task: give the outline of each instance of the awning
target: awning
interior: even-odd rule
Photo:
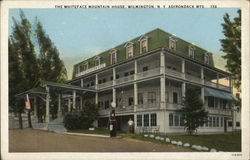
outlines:
[[[232,100],[234,100],[234,98],[232,94],[227,92],[222,91],[210,88],[204,88],[204,92],[205,96],[211,96],[223,99]]]

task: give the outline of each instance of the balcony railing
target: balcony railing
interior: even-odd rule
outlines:
[[[223,90],[230,91],[230,87],[223,85],[219,84],[218,87],[218,88]]]
[[[137,79],[147,78],[150,77],[155,76],[160,74],[160,68],[156,68],[146,71],[137,73]]]
[[[206,108],[207,111],[211,114],[217,114],[230,115],[232,114],[231,109],[222,109],[210,108]]]
[[[202,79],[201,78],[190,75],[186,74],[185,77],[187,81],[188,79],[188,81],[201,84],[202,83]]]
[[[134,105],[130,105],[132,106],[119,106],[116,108],[116,112],[122,112],[133,111],[134,109]]]
[[[118,79],[114,80],[116,81],[116,84],[121,84],[127,82],[135,80],[134,79],[134,75],[129,75],[131,76],[122,77]]]
[[[205,81],[205,85],[210,87],[217,88],[217,83],[212,82],[208,81]]]
[[[152,103],[148,103],[142,104],[138,104],[137,108],[138,110],[149,109],[159,109],[160,107],[160,102],[156,102]]]
[[[165,71],[166,75],[172,76],[178,78],[183,78],[183,75],[185,75],[181,72],[176,71],[171,69],[166,68]]]
[[[113,81],[109,81],[98,85],[98,89],[101,89],[112,86],[113,85]]]

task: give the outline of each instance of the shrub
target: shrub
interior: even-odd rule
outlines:
[[[80,112],[70,113],[66,114],[63,121],[65,128],[69,130],[80,129],[87,129],[91,127],[92,127],[92,123],[97,119],[98,112],[98,108],[97,105],[93,104],[89,102],[86,102],[84,108],[84,110]]]

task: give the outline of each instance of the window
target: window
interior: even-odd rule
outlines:
[[[129,72],[125,72],[124,75],[125,77],[129,75]]]
[[[169,126],[173,126],[173,114],[169,114]]]
[[[208,127],[208,121],[209,123],[208,117],[206,117],[205,124],[206,127]]]
[[[140,47],[141,53],[143,53],[147,52],[148,48],[147,47],[147,39],[142,39],[140,42]]]
[[[82,66],[82,70],[87,70],[88,68],[88,62],[84,63]]]
[[[101,84],[102,82],[102,80],[98,80],[98,84]]]
[[[219,127],[219,117],[216,117],[216,127]]]
[[[99,66],[100,64],[100,57],[98,55],[96,58],[95,56],[94,63],[95,61],[95,66]]]
[[[228,123],[228,127],[232,127],[232,121],[229,121]]]
[[[216,117],[212,117],[212,124],[214,128],[216,125]]]
[[[102,81],[102,83],[105,83],[106,82],[106,78],[105,77]]]
[[[151,122],[151,126],[157,126],[157,115],[158,114],[154,113],[150,115]]]
[[[167,90],[166,95],[166,101],[168,104],[169,100],[169,92]]]
[[[193,46],[189,46],[188,54],[190,58],[194,58],[194,50],[195,50]]]
[[[113,80],[113,76],[111,76],[110,78],[111,82]]]
[[[236,122],[236,127],[240,127],[240,122]]]
[[[209,117],[209,127],[212,127],[212,117]]]
[[[133,56],[133,45],[132,44],[126,47],[127,58],[132,58]]]
[[[209,55],[207,54],[205,54],[204,58],[204,62],[205,64],[209,64]]]
[[[138,104],[143,104],[143,93],[138,93]]]
[[[109,100],[105,101],[105,107],[104,105],[105,109],[109,108]]]
[[[117,61],[117,54],[116,50],[112,50],[110,54],[110,60],[111,64],[115,64]]]
[[[133,75],[134,74],[134,70],[132,70],[131,72],[130,70],[130,75]]]
[[[92,80],[91,85],[92,86],[94,86],[94,82]]]
[[[227,104],[227,100],[223,100],[223,109],[226,109]]]
[[[142,126],[142,115],[137,115],[137,126]]]
[[[179,116],[180,115],[176,114],[174,116],[174,124],[175,126],[179,126]]]
[[[144,126],[149,126],[149,114],[144,114],[143,121],[144,119]]]
[[[221,127],[223,127],[224,122],[224,118],[222,116],[220,119],[221,125],[220,123]]]
[[[148,103],[155,103],[156,101],[156,93],[154,92],[148,92]]]
[[[130,106],[134,104],[134,101],[133,97],[129,97],[128,100],[128,106]]]
[[[209,96],[208,99],[208,107],[213,108],[214,108],[214,97]]]
[[[172,36],[171,38],[170,36],[169,43],[169,48],[173,50],[176,50],[176,38]]]
[[[148,70],[148,66],[144,66],[146,67],[143,67],[143,72],[147,71]]]
[[[117,73],[116,78],[117,79],[119,79],[119,75]]]
[[[214,102],[215,106],[214,105],[215,108],[219,108],[218,105],[218,98],[214,98]]]
[[[89,84],[85,85],[88,87],[91,85]]]
[[[178,103],[178,96],[177,92],[173,92],[173,103],[176,104]]]

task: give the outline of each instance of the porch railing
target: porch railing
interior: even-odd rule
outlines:
[[[113,81],[109,81],[101,84],[98,84],[98,89],[101,89],[112,86],[113,85]]]
[[[186,80],[190,80],[188,81],[193,82],[201,84],[202,83],[202,79],[201,78],[190,75],[186,74],[185,76]]]
[[[116,84],[121,84],[127,82],[135,80],[134,79],[134,75],[129,75],[131,76],[122,77],[118,79],[114,80],[116,81]]]
[[[139,104],[137,105],[137,109],[141,110],[142,109],[155,109],[160,108],[160,102],[153,102],[155,103],[151,103]]]
[[[146,71],[137,73],[137,79],[140,79],[150,77],[155,76],[160,74],[160,68],[156,68]]]
[[[218,114],[231,115],[232,113],[231,114],[231,109],[222,109],[210,108],[206,108],[207,111],[211,114]]]
[[[165,74],[171,76],[178,78],[183,78],[183,75],[185,75],[181,72],[166,68],[165,69]]]

